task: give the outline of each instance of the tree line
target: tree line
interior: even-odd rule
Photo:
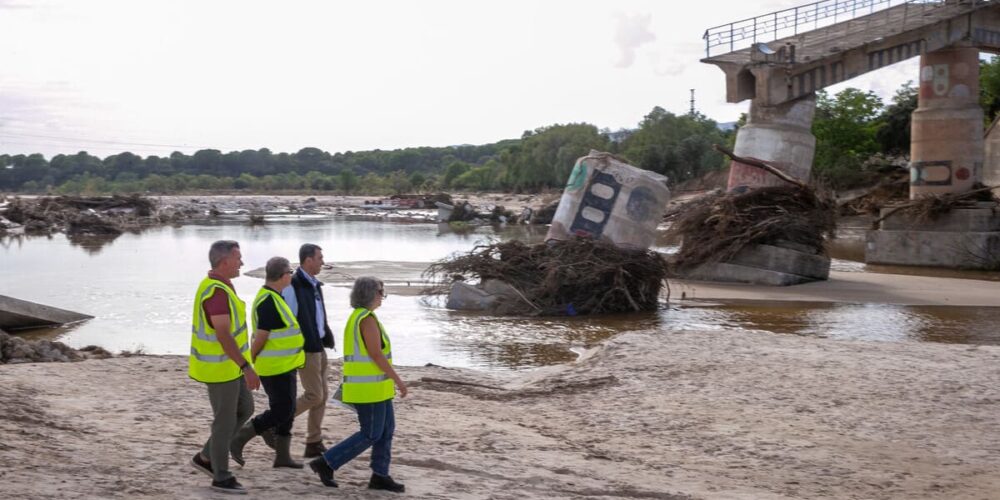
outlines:
[[[667,175],[675,183],[723,165],[723,158],[711,149],[712,142],[731,142],[731,133],[720,131],[715,122],[700,115],[674,115],[656,106],[635,129],[612,132],[587,123],[553,125],[524,132],[521,137],[483,145],[409,148],[389,151],[375,150],[332,154],[310,146],[295,153],[274,153],[267,149],[238,151],[200,150],[191,155],[176,152],[167,157],[137,155],[126,151],[102,159],[86,152],[56,156],[48,161],[42,154],[0,155],[0,191],[65,194],[124,192],[172,193],[200,190],[250,191],[320,191],[349,194],[381,194],[452,189],[530,192],[563,186],[576,159],[593,149],[614,152],[633,160],[634,165]]]
[[[716,122],[698,113],[677,115],[655,106],[634,128],[613,132],[588,123],[558,124],[524,132],[521,137],[487,144],[331,153],[310,146],[294,153],[274,153],[267,149],[224,152],[207,148],[190,155],[176,152],[167,157],[152,155],[144,158],[126,151],[102,159],[85,152],[46,159],[42,154],[18,155],[0,154],[0,191],[61,194],[130,192],[173,193],[204,190],[257,192],[310,191],[349,194],[382,194],[444,190],[495,190],[526,193],[563,186],[577,158],[586,155],[591,149],[615,153],[636,166],[665,175],[672,185],[727,166],[728,161],[712,149],[713,144],[733,145],[735,130],[721,130]],[[824,91],[817,92],[817,108],[812,130],[817,142],[812,174],[820,181],[835,188],[847,188],[874,181],[884,166],[871,158],[876,154],[905,155],[909,153],[910,117],[917,104],[917,89],[909,82],[900,87],[887,105],[874,92],[848,88],[832,95]],[[981,103],[987,123],[1000,112],[1000,58],[981,63]],[[742,116],[737,127],[746,121]]]

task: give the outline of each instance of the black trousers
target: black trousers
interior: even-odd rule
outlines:
[[[268,397],[269,403],[269,408],[255,417],[253,421],[254,430],[258,433],[274,428],[276,435],[285,436],[290,436],[295,415],[297,384],[297,369],[277,376],[260,376],[261,383]]]

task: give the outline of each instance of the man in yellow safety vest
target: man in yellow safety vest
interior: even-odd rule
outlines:
[[[246,423],[237,433],[232,442],[231,450],[234,460],[243,465],[243,448],[255,436],[262,435],[269,441],[266,432],[274,432],[270,443],[277,453],[272,467],[303,468],[302,463],[293,460],[290,454],[291,434],[296,409],[297,371],[305,365],[304,341],[299,322],[280,293],[291,281],[292,270],[288,259],[281,257],[270,258],[265,267],[265,283],[254,300],[252,313],[254,332],[251,349],[255,369],[260,376],[262,385],[268,396],[269,408]]]
[[[222,240],[213,243],[209,252],[210,270],[199,286],[194,300],[189,367],[189,377],[206,385],[213,416],[210,438],[192,459],[191,464],[197,469],[213,477],[212,489],[227,493],[245,494],[246,491],[229,470],[228,464],[231,441],[235,433],[253,414],[253,401],[250,391],[259,388],[260,380],[253,368],[250,357],[245,309],[245,303],[239,299],[230,280],[238,276],[243,265],[241,251],[236,241]]]

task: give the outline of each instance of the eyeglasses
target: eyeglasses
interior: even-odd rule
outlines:
[[[384,298],[388,297],[388,295],[385,291],[384,289],[380,289],[379,288],[378,293]]]
[[[291,275],[295,272],[294,271],[290,269],[288,270],[283,274],[285,274]]]

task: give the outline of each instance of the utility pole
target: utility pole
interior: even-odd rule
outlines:
[[[690,116],[694,116],[696,112],[695,109],[695,89],[691,88],[693,89],[690,89],[690,107],[689,114]]]

